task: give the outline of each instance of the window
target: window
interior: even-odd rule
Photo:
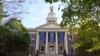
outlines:
[[[63,46],[59,46],[59,51],[63,51]]]
[[[35,35],[33,34],[31,34],[31,40],[35,40]]]
[[[55,41],[55,32],[49,32],[48,35],[48,39],[50,43],[54,43]]]
[[[44,46],[41,46],[40,51],[44,51]]]
[[[58,32],[58,40],[60,43],[64,42],[64,39],[65,35],[64,37],[65,33],[63,32]]]
[[[39,32],[40,42],[42,43],[46,42],[45,41],[46,32]]]

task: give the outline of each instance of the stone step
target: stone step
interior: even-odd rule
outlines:
[[[61,54],[39,54],[39,56],[64,56]]]

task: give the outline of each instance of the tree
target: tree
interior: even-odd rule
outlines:
[[[61,23],[62,26],[68,26],[72,27],[78,25],[80,25],[84,23],[88,20],[95,20],[99,22],[100,20],[99,19],[100,9],[99,11],[100,5],[100,1],[98,0],[89,0],[91,1],[84,0],[80,1],[82,0],[78,0],[76,1],[70,0],[70,2],[68,2],[68,7],[63,9],[63,13],[62,17],[63,19]]]
[[[96,53],[96,55],[98,55],[96,52],[100,51],[100,34],[99,33],[100,33],[100,27],[97,22],[96,22],[92,20],[86,22],[85,24],[81,25],[80,29],[79,29],[79,31],[78,31],[78,38],[74,47],[73,47],[78,48],[80,54],[81,53],[80,55],[83,55],[84,54],[84,55],[87,55],[87,56],[90,55],[92,53],[93,54],[93,53]],[[82,53],[84,53],[82,54]],[[94,55],[95,55],[95,54]]]
[[[0,43],[4,43],[7,44],[9,39],[12,35],[11,31],[8,29],[2,26],[0,26]],[[9,34],[8,35],[8,33],[9,33]],[[6,40],[6,41],[5,42],[5,40]]]
[[[22,51],[26,51],[24,50],[28,51],[29,46],[30,42],[27,29],[22,25],[20,20],[18,20],[15,18],[11,18],[9,21],[4,24],[4,26],[11,30],[13,34],[12,40],[11,41],[12,45],[18,47],[19,49],[20,47]]]
[[[17,3],[19,1],[15,0],[17,1],[14,0],[10,1],[3,0],[0,0],[0,44],[2,44],[3,48],[7,50],[3,52],[5,53],[1,52],[0,55],[1,55],[3,54],[1,53],[6,54],[6,51],[8,53],[10,51],[14,52],[15,51],[20,51],[18,50],[23,51],[28,53],[25,54],[28,54],[29,46],[30,42],[27,29],[22,25],[20,20],[17,20],[17,18],[12,18],[9,20],[8,20],[3,26],[2,21],[4,18],[5,17],[11,16],[16,14],[16,13],[11,15],[10,13],[9,15],[9,12],[13,13],[17,10],[13,11],[12,9],[17,9],[20,7],[14,7],[12,6],[17,6],[21,5]],[[12,5],[11,6],[11,7],[8,6]],[[18,10],[17,12],[19,13]]]
[[[2,3],[0,1],[0,26],[3,18],[3,13],[4,15],[3,10]]]
[[[45,2],[50,3],[54,3],[59,1],[63,2],[67,2],[67,0],[45,0]]]
[[[98,51],[100,48],[99,49],[100,45],[100,44],[96,44],[99,43],[99,37],[100,37],[98,31],[99,33],[100,25],[99,27],[100,17],[100,9],[99,11],[100,5],[100,1],[98,0],[93,0],[89,1],[85,0],[77,0],[76,2],[72,0],[69,1],[71,2],[67,5],[69,5],[68,8],[63,9],[63,13],[62,17],[63,19],[61,23],[61,26],[69,26],[70,28],[71,29],[76,26],[78,26],[78,30],[79,29],[77,33],[78,33],[78,38],[76,44],[81,43],[78,45],[83,45],[78,47],[78,48],[83,47],[80,49],[83,51],[82,49],[85,48],[84,50],[87,54],[87,52],[91,52]],[[96,40],[97,38],[98,40]],[[95,34],[97,35],[94,35]]]
[[[5,12],[6,15],[2,14],[6,17],[16,17],[18,19],[22,19],[22,16],[19,15],[30,13],[27,11],[28,10],[23,8],[23,2],[24,4],[25,0],[0,0],[0,4],[2,4],[1,8],[2,7],[1,9],[4,10],[2,12],[4,13]]]

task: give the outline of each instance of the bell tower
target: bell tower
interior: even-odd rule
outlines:
[[[56,17],[53,9],[55,8],[51,5],[49,9],[50,9],[50,13],[49,11],[48,16],[46,19],[47,23],[57,23],[57,17]]]

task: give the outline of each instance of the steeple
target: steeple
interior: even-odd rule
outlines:
[[[54,11],[54,7],[51,5],[49,9],[50,9],[50,13],[49,11],[48,16],[46,20],[47,20],[47,23],[57,23],[57,17],[55,15]]]

